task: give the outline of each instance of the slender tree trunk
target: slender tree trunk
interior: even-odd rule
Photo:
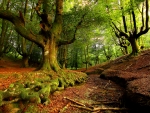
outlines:
[[[29,67],[29,57],[33,49],[34,44],[32,41],[32,44],[29,49],[29,50],[28,52],[26,48],[27,44],[27,39],[26,39],[22,37],[22,52],[23,60],[22,58],[23,63],[23,67]],[[25,4],[24,13],[23,12],[25,18],[27,10],[28,0],[26,0]],[[31,17],[30,19],[32,19]]]
[[[62,53],[63,57],[62,68],[65,69],[66,68],[67,60],[67,46],[65,46],[67,45],[63,46],[63,55]]]
[[[21,36],[22,40],[22,66],[25,67],[25,68],[29,66],[28,60],[29,56],[26,49],[26,39],[22,37]]]
[[[3,52],[5,41],[6,36],[7,26],[6,20],[2,20],[2,28],[0,40],[0,56],[3,56]]]
[[[64,45],[59,48],[59,52],[58,56],[59,64],[60,64],[62,69],[65,69],[66,68],[67,60],[67,47],[68,46]]]
[[[23,63],[22,64],[23,67],[29,67],[29,65],[28,60],[29,56],[24,54],[22,60]]]
[[[21,55],[23,56],[22,61],[22,66],[25,67],[29,67],[29,58],[32,52],[34,45],[33,41],[30,47],[28,52],[26,49],[26,42],[24,43],[22,43],[22,50],[23,54]],[[28,41],[27,40],[22,37],[24,41]]]

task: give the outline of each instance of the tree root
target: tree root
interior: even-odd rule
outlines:
[[[56,91],[62,90],[67,87],[72,86],[76,85],[74,84],[85,82],[87,78],[87,76],[85,73],[71,72],[67,72],[63,71],[59,73],[56,73],[59,75],[54,75],[48,76],[51,74],[47,73],[45,74],[47,75],[43,75],[46,73],[41,73],[42,76],[44,76],[43,79],[40,77],[36,79],[35,78],[31,78],[33,74],[37,74],[35,73],[28,73],[28,74],[30,77],[30,79],[25,82],[21,83],[20,81],[12,84],[10,84],[9,88],[3,91],[0,91],[0,106],[11,103],[18,102],[19,100],[22,101],[31,103],[35,103],[37,104],[41,103],[45,105],[49,104],[50,101],[49,96],[52,93]]]
[[[15,98],[14,100],[8,101],[3,101],[1,104],[1,106],[6,104],[10,104],[16,102],[17,102],[21,99],[19,98]]]

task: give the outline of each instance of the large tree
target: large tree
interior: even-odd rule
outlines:
[[[27,39],[35,43],[42,48],[43,54],[43,60],[40,69],[47,70],[52,70],[57,71],[61,68],[60,67],[57,61],[57,54],[58,48],[60,45],[64,45],[70,43],[70,41],[74,41],[72,40],[69,41],[61,40],[62,24],[63,5],[63,0],[56,0],[53,2],[50,0],[38,0],[38,2],[35,8],[35,10],[40,18],[41,19],[39,23],[40,25],[40,30],[39,34],[35,34],[31,29],[27,29],[25,26],[26,22],[24,16],[23,18],[22,12],[19,12],[19,15],[16,14],[8,10],[6,10],[0,9],[0,18],[6,19],[7,20],[13,23],[14,26],[16,31],[22,36]]]
[[[33,72],[23,73],[31,76],[29,77],[27,76],[25,81],[21,79],[18,81],[11,84],[8,88],[8,90],[2,91],[0,91],[0,106],[15,102],[15,106],[19,100],[19,102],[23,100],[26,104],[31,103],[36,103],[34,104],[40,103],[47,104],[50,102],[49,99],[49,95],[55,91],[62,90],[67,87],[84,82],[87,78],[87,75],[85,73],[77,72],[67,70],[61,70],[59,65],[57,61],[57,54],[59,46],[68,44],[72,43],[75,39],[73,36],[73,38],[69,40],[65,40],[61,38],[62,28],[63,3],[63,0],[55,0],[57,1],[49,0],[38,0],[38,1],[35,7],[35,11],[38,16],[36,21],[39,21],[39,31],[37,34],[34,30],[37,26],[28,28],[26,24],[27,24],[31,23],[27,20],[26,20],[21,11],[19,11],[19,15],[16,15],[14,9],[10,11],[11,10],[6,10],[0,9],[0,17],[9,21],[14,25],[16,31],[23,37],[38,45],[38,46],[42,48],[43,56],[43,60],[40,69],[45,71],[39,72]],[[24,107],[22,111],[21,109],[23,108],[19,108],[20,112],[24,111]],[[15,73],[19,76],[20,76],[20,73]],[[13,100],[9,101],[12,96]],[[28,11],[27,14],[31,14]],[[31,4],[28,6],[31,7]],[[19,105],[21,104],[16,105],[19,106]]]
[[[117,25],[113,22],[112,21],[114,31],[115,31],[116,36],[120,39],[120,38],[124,38],[130,42],[132,49],[132,53],[130,54],[136,54],[138,53],[140,48],[138,44],[138,40],[142,35],[147,33],[149,30],[149,14],[148,16],[149,9],[149,5],[148,0],[145,0],[145,2],[143,2],[142,6],[142,10],[140,11],[141,13],[141,24],[140,24],[141,26],[137,25],[139,24],[138,17],[137,19],[138,16],[136,9],[140,10],[139,9],[136,3],[135,5],[135,2],[137,1],[131,0],[129,2],[129,6],[130,6],[128,10],[127,11],[125,10],[123,5],[121,4],[120,5],[120,9],[122,13],[122,17],[123,29],[121,27],[117,27]],[[130,24],[127,24],[127,20],[130,20]],[[129,14],[128,18],[129,18],[131,19],[127,19],[127,15]],[[120,3],[122,3],[122,1],[120,0]],[[144,10],[145,8],[145,12]],[[126,13],[127,12],[129,13]]]

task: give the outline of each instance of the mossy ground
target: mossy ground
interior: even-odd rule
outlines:
[[[87,75],[84,73],[66,70],[61,70],[57,73],[52,71],[53,72],[43,72],[43,71],[23,73],[13,73],[11,76],[16,78],[17,80],[13,83],[9,84],[9,85],[7,88],[0,91],[0,105],[2,108],[0,112],[1,113],[3,109],[3,113],[9,113],[9,110],[15,110],[18,112],[20,112],[24,110],[26,105],[27,106],[30,105],[30,107],[27,107],[26,111],[28,111],[29,108],[31,112],[32,111],[35,111],[36,113],[36,107],[31,107],[38,104],[42,104],[46,105],[50,103],[50,100],[49,95],[50,95],[56,91],[64,90],[66,88],[70,86],[74,86],[74,85],[82,83],[86,81],[87,79]],[[7,79],[7,77],[11,77],[9,75],[2,75],[1,73],[1,77],[3,77],[5,76],[5,79]]]
[[[73,87],[68,87],[64,90],[58,91],[56,91],[49,95],[49,99],[50,103],[47,105],[41,104],[37,104],[24,100],[18,100],[17,102],[9,103],[6,104],[0,107],[0,113],[12,113],[10,112],[16,113],[22,111],[20,112],[29,113],[42,113],[62,113],[61,111],[63,111],[63,113],[90,113],[88,110],[84,110],[79,108],[77,108],[70,106],[70,102],[72,104],[69,100],[64,99],[64,97],[67,97],[75,100],[82,103],[89,104],[93,106],[101,106],[98,104],[100,104],[104,105],[100,102],[111,103],[114,107],[118,107],[120,102],[120,98],[123,93],[121,88],[117,85],[112,82],[108,80],[100,79],[99,77],[101,72],[105,69],[117,69],[121,70],[124,69],[127,71],[133,71],[137,72],[137,68],[139,73],[145,73],[149,75],[149,64],[150,54],[150,50],[146,51],[145,50],[145,54],[142,54],[138,61],[135,60],[136,57],[137,60],[138,56],[134,57],[133,59],[124,59],[125,56],[119,58],[114,61],[88,68],[88,70],[84,69],[78,70],[83,72],[89,73],[88,78],[88,80],[83,84],[77,85]],[[15,87],[14,83],[18,83],[18,82],[24,85],[24,83],[29,83],[25,86],[27,87],[36,85],[35,81],[39,81],[37,82],[41,84],[44,82],[47,83],[46,80],[48,81],[57,78],[63,74],[68,73],[67,75],[71,75],[69,70],[65,70],[64,72],[60,71],[59,74],[54,72],[46,73],[48,72],[38,72],[33,74],[31,71],[35,70],[33,68],[29,68],[25,69],[21,68],[17,65],[11,65],[10,61],[1,62],[3,60],[0,60],[0,64],[2,64],[3,67],[0,68],[0,90],[3,91],[9,88],[10,87]],[[13,98],[4,99],[6,102],[11,101],[16,99]],[[80,73],[74,71],[73,73],[75,73],[77,77],[77,79],[80,75]],[[122,111],[113,111],[115,112],[109,111],[105,111],[108,112],[114,113],[119,113]],[[40,87],[36,87],[34,91],[39,92]],[[61,89],[63,85],[60,85],[64,82],[59,82],[59,88]],[[59,81],[60,81],[64,80],[63,75],[62,77]],[[14,66],[12,67],[8,69],[8,66]],[[20,73],[20,74],[17,72],[27,72],[25,73]],[[69,76],[65,76],[69,79],[71,77]],[[70,85],[74,83],[66,83]],[[129,74],[125,76],[130,76],[130,74]],[[64,86],[68,86],[65,83]],[[90,103],[89,100],[93,100]],[[127,110],[123,112],[127,113]],[[43,99],[42,103],[45,102]],[[55,80],[57,81],[59,80],[57,79]],[[80,76],[84,76],[84,73],[83,75]],[[29,84],[32,83],[31,85]],[[54,89],[56,88],[51,88]]]

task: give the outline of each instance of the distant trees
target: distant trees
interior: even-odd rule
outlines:
[[[2,19],[1,22],[1,27],[0,42],[0,56],[3,56],[4,53],[8,53],[11,49],[11,45],[10,47],[9,42],[8,40],[12,33],[12,29],[10,25],[7,20]],[[3,1],[1,5],[1,9],[9,10],[9,0],[8,2],[4,1],[6,2]]]
[[[140,48],[138,42],[139,37],[145,34],[149,31],[149,2],[148,0],[144,0],[146,1],[142,3],[142,6],[137,3],[136,1],[132,0],[129,1],[128,4],[128,9],[126,9],[124,4],[122,3],[125,2],[121,0],[119,1],[121,16],[122,14],[122,23],[123,27],[121,26],[117,26],[112,20],[112,27],[114,31],[116,36],[119,40],[120,42],[120,46],[124,48],[126,53],[128,53],[127,50],[127,46],[129,46],[126,42],[125,40],[128,40],[130,42],[132,49],[132,54],[136,54],[138,53]],[[139,15],[140,12],[141,15]],[[141,7],[141,11],[140,9]],[[138,11],[139,13],[137,13]],[[128,22],[130,23],[127,23]]]
[[[40,61],[37,59],[41,59],[41,64],[39,69],[44,70],[52,70],[57,72],[62,68],[74,68],[87,67],[108,60],[110,60],[123,54],[129,54],[129,48],[133,49],[132,50],[132,54],[137,54],[140,48],[138,44],[138,39],[149,31],[149,24],[148,26],[149,18],[148,12],[149,10],[149,5],[148,0],[143,0],[139,1],[133,0],[129,0],[125,1],[121,0],[101,1],[102,0],[86,1],[71,1],[54,0],[56,1],[48,0],[12,0],[14,1],[6,0],[2,0],[0,11],[0,18],[2,18],[0,25],[1,25],[0,48],[0,55],[4,54],[3,53],[11,51],[12,48],[17,49],[10,53],[16,52],[16,55],[21,54],[23,61],[23,66],[26,67],[29,65],[27,60],[34,61]],[[33,52],[38,56],[36,60],[33,57]],[[14,32],[14,27],[17,32],[18,33]],[[9,23],[13,23],[13,25]],[[13,42],[15,43],[8,43]],[[71,43],[76,42],[73,44]]]

